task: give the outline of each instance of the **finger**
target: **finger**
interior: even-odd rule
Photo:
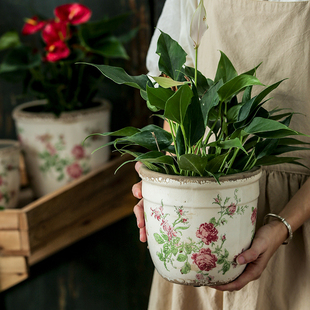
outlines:
[[[242,253],[237,257],[237,263],[240,265],[248,264],[257,260],[259,256],[266,252],[267,249],[267,245],[264,239],[262,238],[254,238],[253,242],[250,248]]]
[[[136,172],[137,171],[138,174],[139,172],[139,170],[142,165],[142,163],[138,161],[137,163],[136,161],[135,168]]]
[[[140,229],[140,241],[142,242],[146,242],[147,240],[146,228],[144,227]]]
[[[145,227],[144,210],[143,203],[143,199],[141,199],[135,206],[133,210],[137,220],[137,225],[140,229],[141,228]]]
[[[228,291],[232,292],[233,291],[237,291],[241,289],[245,286],[250,282],[259,278],[264,268],[263,268],[258,264],[256,263],[252,263],[247,266],[245,270],[237,279],[232,282],[225,285],[217,286],[212,287],[214,288],[221,291]]]
[[[133,185],[132,190],[133,195],[137,198],[140,199],[142,198],[142,181],[139,182]]]

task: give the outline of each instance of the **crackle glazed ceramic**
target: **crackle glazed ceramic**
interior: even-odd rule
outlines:
[[[10,140],[0,140],[0,209],[10,208],[14,208],[17,206],[18,202],[20,187],[20,172],[19,168],[20,150],[20,146],[18,141]]]
[[[257,201],[259,193],[259,181],[261,174],[260,169],[219,178],[221,185],[211,178],[204,178],[173,176],[152,172],[143,165],[139,172],[142,179],[142,191],[144,199],[144,209],[149,250],[155,267],[161,276],[169,281],[180,284],[198,286],[218,285],[229,283],[238,277],[246,267],[236,264],[236,257],[250,246],[255,230],[257,207]]]
[[[110,156],[110,152],[109,148],[103,150],[90,155],[93,151],[108,141],[108,138],[95,135],[90,137],[82,144],[84,140],[89,134],[96,133],[100,133],[109,131],[110,116],[110,103],[101,100],[99,105],[95,107],[83,110],[62,113],[59,118],[50,113],[32,112],[35,106],[45,104],[45,101],[35,101],[20,105],[14,109],[13,114],[15,121],[18,137],[25,155],[25,162],[29,181],[36,197],[41,197],[82,176],[106,162]]]

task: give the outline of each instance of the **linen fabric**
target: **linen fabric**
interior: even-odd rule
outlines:
[[[265,104],[271,107],[290,108],[305,115],[295,115],[291,123],[291,128],[310,135],[310,103],[310,72],[309,68],[310,54],[310,2],[277,2],[246,0],[204,0],[207,13],[207,21],[209,28],[203,38],[199,51],[198,68],[207,77],[214,78],[221,50],[227,55],[234,65],[238,73],[246,72],[262,62],[256,73],[262,83],[268,85],[288,77],[271,95],[273,99]],[[309,310],[310,274],[310,220],[296,231],[289,245],[281,246],[273,256],[259,279],[250,283],[238,292],[220,292],[207,287],[196,287],[173,284],[165,280],[155,271],[149,303],[149,310],[221,310],[305,310]],[[262,225],[264,215],[270,212],[278,214],[309,176],[309,170],[301,166],[285,164],[265,168],[260,183],[260,194],[258,204],[257,229]],[[182,14],[192,14],[198,1],[180,0],[181,6],[178,10],[181,24],[183,24]],[[284,155],[303,157],[302,163],[310,168],[310,155],[305,150]],[[152,50],[151,44],[148,64],[151,72],[155,73],[156,69],[151,56]],[[182,44],[182,40],[189,43],[188,38],[181,38],[182,34],[176,31],[171,35]],[[166,32],[161,26],[165,26],[166,20],[163,15],[158,27]],[[167,0],[166,7],[174,2]],[[188,64],[193,61],[189,57]],[[188,34],[188,29],[182,35]]]

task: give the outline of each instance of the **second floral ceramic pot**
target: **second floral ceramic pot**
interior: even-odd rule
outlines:
[[[229,283],[238,277],[243,271],[245,267],[237,264],[236,259],[239,254],[249,248],[255,231],[257,208],[257,201],[259,193],[259,180],[261,176],[261,169],[220,178],[220,185],[213,178],[202,178],[175,176],[171,176],[154,172],[143,166],[139,172],[142,179],[142,191],[144,199],[144,209],[149,250],[155,267],[161,276],[174,283],[197,286],[217,285]]]
[[[20,157],[20,146],[18,141],[12,140],[0,140],[0,209],[13,208],[17,206],[18,202],[20,187],[20,171],[19,167]]]
[[[98,167],[108,160],[110,156],[109,148],[100,152],[96,152],[91,156],[91,152],[107,142],[107,138],[99,136],[92,136],[83,143],[84,139],[90,134],[95,133],[100,133],[109,131],[110,117],[110,105],[107,101],[102,101],[95,107],[83,110],[62,113],[60,117],[56,117],[52,113],[32,112],[35,107],[45,104],[45,101],[35,101],[20,105],[13,111],[18,137],[24,152],[27,172],[29,181],[36,197],[40,197],[51,192],[89,172],[93,169]]]

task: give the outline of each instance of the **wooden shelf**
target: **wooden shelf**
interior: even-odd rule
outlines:
[[[134,163],[125,164],[115,175],[115,170],[120,164],[129,159],[127,155],[112,160],[98,169],[52,193],[29,203],[18,209],[0,211],[0,292],[26,279],[29,274],[29,267],[62,249],[91,234],[131,214],[134,206],[137,201],[132,195],[131,190],[132,185],[137,182],[138,177],[134,170]]]

